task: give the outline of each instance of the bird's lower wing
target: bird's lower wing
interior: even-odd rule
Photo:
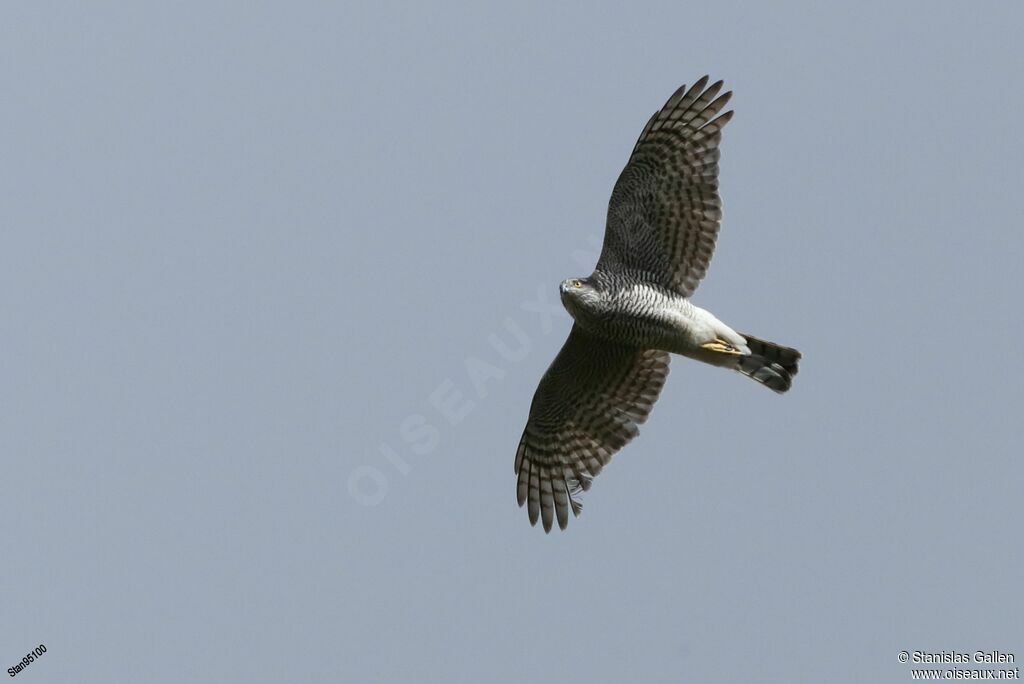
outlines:
[[[517,499],[520,506],[527,504],[531,525],[542,519],[545,530],[549,531],[556,516],[561,529],[567,527],[569,507],[578,516],[582,505],[575,499],[579,491],[589,489],[590,483],[616,452],[638,434],[638,425],[646,420],[661,391],[669,370],[669,353],[621,345],[591,336],[575,324],[566,342],[540,382],[532,403],[528,421],[517,451],[515,469],[518,475]]]

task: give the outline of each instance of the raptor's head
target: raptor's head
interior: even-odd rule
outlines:
[[[597,289],[595,282],[589,278],[573,278],[562,281],[560,288],[560,294],[563,305],[575,319],[579,319],[580,315],[595,310],[600,302],[600,294]]]

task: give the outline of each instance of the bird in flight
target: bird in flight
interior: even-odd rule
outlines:
[[[721,93],[722,80],[709,85],[707,75],[689,87],[680,87],[647,123],[613,189],[608,210],[604,242],[595,270],[589,277],[564,280],[560,286],[561,302],[575,320],[567,340],[542,378],[534,396],[515,460],[518,505],[526,505],[531,525],[541,519],[546,533],[556,521],[565,530],[571,510],[578,517],[582,506],[578,498],[613,455],[638,434],[638,425],[646,421],[665,383],[671,353],[737,371],[780,394],[788,391],[799,367],[800,352],[736,331],[690,300],[710,263],[722,217],[718,180],[721,133],[734,112],[722,112],[732,92]]]

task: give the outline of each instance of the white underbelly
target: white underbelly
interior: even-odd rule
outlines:
[[[667,302],[662,314],[673,322],[673,327],[679,331],[679,343],[683,347],[675,353],[684,353],[688,350],[699,349],[702,345],[717,339],[723,339],[745,353],[749,353],[745,339],[707,310],[697,306],[685,299],[680,299]]]

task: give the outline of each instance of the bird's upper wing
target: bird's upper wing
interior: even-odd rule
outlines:
[[[722,129],[732,116],[732,110],[718,115],[731,97],[731,91],[720,95],[722,80],[708,86],[706,75],[688,89],[681,87],[647,123],[614,187],[610,200],[603,249],[597,266],[598,270],[626,272],[662,284],[685,296],[691,295],[705,274],[712,255],[722,216],[721,201],[718,193],[719,147]]]
[[[517,498],[520,506],[527,502],[531,525],[542,517],[545,530],[549,532],[555,514],[562,530],[567,526],[569,505],[578,516],[582,505],[574,498],[579,490],[588,490],[591,481],[616,452],[638,434],[638,425],[646,420],[661,391],[668,373],[670,356],[667,352],[634,348],[596,338],[574,325],[566,342],[540,382],[532,403],[527,424],[517,451],[515,469],[518,474]]]

